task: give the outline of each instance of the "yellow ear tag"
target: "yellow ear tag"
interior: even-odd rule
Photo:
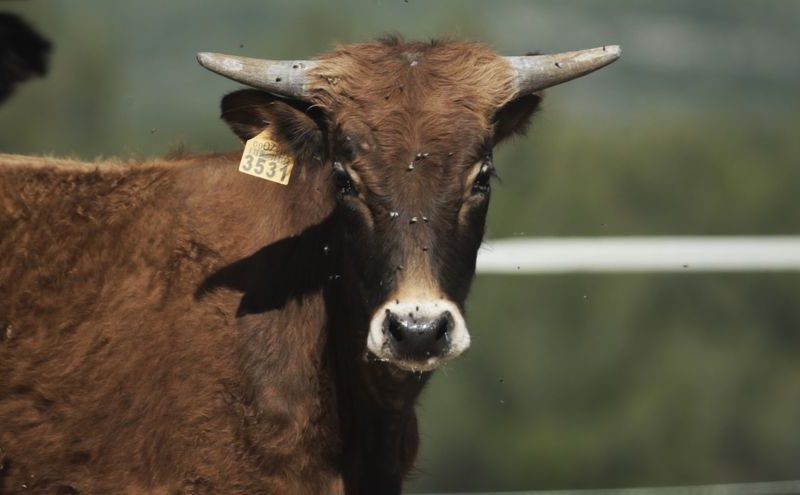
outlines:
[[[238,170],[243,173],[284,185],[288,185],[294,163],[293,158],[279,152],[277,144],[270,136],[267,128],[263,132],[247,141],[243,153]]]

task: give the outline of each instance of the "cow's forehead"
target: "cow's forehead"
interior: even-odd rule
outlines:
[[[510,100],[514,93],[512,69],[505,59],[480,44],[460,42],[403,43],[393,39],[373,43],[343,46],[320,58],[320,64],[313,71],[311,89],[313,102],[334,115],[344,113],[357,115],[373,125],[399,111],[414,112],[419,121],[435,125],[435,119],[471,114],[478,118],[486,119],[500,106]]]
[[[403,176],[407,167],[413,165],[429,171],[410,175],[416,177],[433,173],[443,179],[454,165],[468,163],[470,158],[475,156],[491,131],[491,119],[496,109],[511,99],[514,93],[512,83],[513,73],[505,59],[480,44],[459,42],[403,43],[390,40],[370,44],[345,46],[322,58],[321,64],[314,70],[313,102],[325,109],[342,131],[372,142],[360,143],[367,149],[372,145],[371,173],[378,164],[384,181],[393,182],[394,176]],[[387,174],[386,165],[397,173]],[[415,158],[422,158],[422,163],[414,164]]]

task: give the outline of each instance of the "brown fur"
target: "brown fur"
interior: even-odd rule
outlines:
[[[501,58],[478,45],[459,43],[404,44],[394,39],[342,48],[323,58],[311,103],[289,102],[253,90],[236,93],[223,100],[223,118],[245,140],[269,125],[282,146],[298,160],[288,187],[236,173],[239,153],[195,156],[141,163],[80,163],[53,159],[0,155],[0,493],[217,493],[236,494],[399,493],[402,479],[412,466],[418,443],[413,404],[428,375],[411,374],[365,358],[366,319],[405,279],[402,265],[413,266],[415,276],[431,278],[450,299],[463,306],[474,270],[475,255],[482,236],[488,193],[469,194],[476,163],[488,159],[493,144],[525,125],[538,100],[511,102],[510,71]],[[358,182],[351,194],[331,180],[332,162],[341,160]],[[426,221],[411,225],[408,217],[425,214]],[[390,220],[389,211],[400,212],[398,221]]]

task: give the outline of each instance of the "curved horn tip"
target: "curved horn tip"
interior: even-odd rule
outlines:
[[[239,57],[210,52],[198,52],[196,58],[198,63],[205,68],[214,72],[219,73],[222,71],[236,71],[241,70],[243,63]]]
[[[617,59],[621,56],[622,52],[621,46],[617,45],[606,45],[602,47],[602,50]]]
[[[198,52],[196,55],[196,59],[199,64],[203,66],[205,66],[210,60],[212,54],[209,52]]]

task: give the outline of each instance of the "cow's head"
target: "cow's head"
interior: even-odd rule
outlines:
[[[618,46],[548,56],[502,57],[479,45],[468,43],[404,43],[388,40],[371,44],[345,46],[315,61],[270,61],[214,54],[199,54],[199,62],[208,69],[259,89],[234,92],[223,99],[223,117],[243,140],[251,138],[269,126],[300,163],[330,169],[330,189],[344,214],[348,257],[358,274],[358,291],[369,321],[363,330],[367,349],[376,357],[407,370],[428,371],[465,351],[471,340],[463,317],[463,306],[475,269],[476,255],[481,242],[495,168],[492,159],[492,148],[509,136],[524,130],[541,99],[541,90],[591,72],[619,58]]]

